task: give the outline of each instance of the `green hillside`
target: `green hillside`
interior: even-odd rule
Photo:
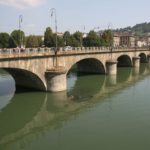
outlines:
[[[135,26],[131,27],[129,25],[129,27],[117,29],[116,31],[121,32],[130,32],[134,33],[138,35],[148,35],[146,34],[150,33],[150,21],[149,23],[145,22],[146,23],[136,24]]]

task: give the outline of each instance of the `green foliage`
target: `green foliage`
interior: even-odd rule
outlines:
[[[79,47],[80,45],[80,44],[73,35],[71,35],[68,41],[68,45],[74,47]]]
[[[68,31],[66,31],[63,36],[63,38],[65,46],[69,46],[70,45],[69,40],[71,36],[70,32]]]
[[[136,24],[135,26],[131,27],[130,26],[128,27],[115,30],[117,32],[127,32],[136,33],[134,34],[141,36],[139,35],[144,35],[150,32],[150,21],[149,23],[145,22],[145,23]]]
[[[9,46],[9,39],[10,37],[8,33],[0,33],[0,48],[8,48]]]
[[[138,34],[144,34],[150,32],[150,23],[143,23],[135,25],[132,29],[132,31]]]
[[[9,42],[9,48],[16,48],[17,46],[14,41],[14,40],[10,35]]]
[[[42,36],[36,36],[38,40],[39,47],[41,47],[43,44]]]
[[[55,40],[56,42],[55,38],[54,33],[53,35],[52,31],[50,27],[47,27],[45,32],[44,35],[44,45],[47,47],[54,47],[55,45]]]
[[[62,47],[65,46],[64,43],[63,37],[58,37],[60,36],[57,37],[58,43],[58,47]]]
[[[31,35],[27,37],[26,40],[26,47],[31,48],[29,47],[34,48],[42,46],[42,41],[41,37],[33,35]]]
[[[78,47],[79,46],[82,46],[83,40],[83,36],[81,32],[78,31],[73,34],[73,35],[77,42]]]
[[[11,34],[10,43],[10,47],[13,47],[11,48],[15,47],[19,47],[24,45],[25,43],[25,35],[23,31],[18,30],[14,30]]]
[[[113,35],[111,30],[105,30],[102,35],[102,38],[103,46],[112,46],[113,44]]]
[[[97,32],[91,31],[90,31],[87,37],[83,40],[84,46],[93,47],[91,46],[96,46],[97,47],[101,45],[100,38],[96,33]]]
[[[66,31],[63,36],[64,45],[67,46],[77,47],[81,46],[82,34],[83,33],[77,32],[75,32],[72,36],[69,31]]]

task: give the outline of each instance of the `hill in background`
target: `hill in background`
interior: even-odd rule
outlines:
[[[124,28],[122,28],[114,30],[116,32],[129,32],[134,33],[139,36],[146,35],[150,35],[150,21],[149,23],[145,22],[146,23],[136,24],[135,26],[131,27],[131,26]]]

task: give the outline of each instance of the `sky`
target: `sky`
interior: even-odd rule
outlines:
[[[51,15],[51,8],[55,8],[56,11],[58,32],[62,32],[69,31],[72,33],[76,31],[87,32],[94,29],[95,31],[110,28],[112,29],[121,28],[128,26],[133,26],[136,24],[146,22],[150,22],[150,0],[0,0],[0,32],[5,32],[10,33],[14,30],[19,28],[19,16],[22,15],[23,17],[21,25],[21,29],[25,32],[26,35],[32,34],[39,35],[43,35],[46,27],[50,26],[55,32],[55,17]]]

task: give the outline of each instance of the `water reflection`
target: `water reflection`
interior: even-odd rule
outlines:
[[[2,105],[0,115],[0,149],[14,150],[25,149],[31,150],[28,146],[39,138],[48,136],[47,134],[60,129],[68,122],[75,119],[88,109],[93,107],[97,104],[103,104],[108,97],[112,97],[125,87],[128,87],[133,85],[140,80],[143,79],[150,74],[150,71],[146,65],[141,67],[139,73],[133,69],[129,68],[119,68],[117,76],[102,76],[98,75],[88,76],[90,75],[77,77],[74,73],[69,75],[68,80],[68,91],[64,92],[56,93],[47,93],[35,92],[14,94],[14,90],[12,90],[12,94],[9,98],[3,97],[2,100],[6,101],[7,106]],[[137,76],[135,78],[135,71]],[[37,150],[41,148],[36,147]],[[50,148],[45,148],[46,150]],[[0,99],[0,103],[2,102]]]
[[[1,69],[0,72],[0,112],[1,110],[1,109],[5,107],[10,101],[14,95],[15,91],[15,82],[13,78],[5,71]]]
[[[118,69],[117,78],[117,83],[121,83],[125,82],[129,80],[130,76],[132,76],[132,70],[135,68],[131,68],[125,67],[124,68],[120,68]]]
[[[24,128],[24,126],[30,122],[32,122],[33,118],[34,118],[41,108],[43,101],[44,97],[45,99],[45,94],[39,93],[41,94],[35,93],[30,93],[27,98],[25,97],[23,96],[25,95],[19,94],[14,96],[9,104],[1,110],[0,117],[0,141],[2,140],[3,142],[3,137],[13,134]]]
[[[73,88],[72,89],[68,89],[67,96],[71,99],[77,101],[85,101],[91,99],[95,94],[99,93],[99,92],[104,85],[105,76],[103,75],[99,75],[99,77],[96,75],[82,75],[84,76],[80,76],[76,81]],[[72,76],[72,78],[76,78],[76,74],[73,73]],[[69,85],[69,82],[68,83]]]
[[[148,66],[147,62],[145,65],[145,63],[141,63],[139,69],[139,73],[140,75],[145,74],[146,70],[147,71]],[[138,67],[137,66],[137,68],[138,68]]]

